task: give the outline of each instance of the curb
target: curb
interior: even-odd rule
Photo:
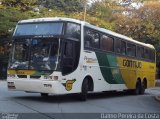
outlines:
[[[160,102],[160,96],[155,96],[155,99]]]

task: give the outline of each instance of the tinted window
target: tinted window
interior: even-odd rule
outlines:
[[[117,53],[121,53],[121,40],[117,39],[115,42],[115,52]]]
[[[150,50],[149,56],[150,60],[155,61],[155,51],[154,50]]]
[[[79,39],[80,41],[80,31],[81,33],[80,29],[80,25],[72,23],[67,23],[66,36],[73,38]]]
[[[30,41],[28,38],[27,40],[23,39],[25,41],[21,42],[16,42],[14,45],[13,55],[10,63],[10,68],[13,69],[28,69],[29,65],[29,51]]]
[[[128,43],[127,46],[127,55],[130,56],[135,56],[136,54],[136,46],[132,44]]]
[[[145,49],[145,54],[144,52],[145,56],[144,54],[145,58],[145,59],[149,59],[149,50],[147,49]]]
[[[143,47],[139,47],[138,45],[137,50],[137,57],[140,58],[144,58],[144,48]]]
[[[89,29],[86,29],[84,35],[85,33],[84,42],[84,46],[87,47],[95,48],[99,48],[99,33],[96,32]]]
[[[64,55],[66,57],[72,57],[73,56],[73,52],[72,47],[73,47],[72,44],[73,43],[65,42],[65,46]]]
[[[126,42],[122,41],[121,42],[121,54],[125,55],[126,53]]]
[[[126,53],[126,43],[123,41],[119,39],[117,39],[115,43],[115,51],[118,53],[125,55]]]
[[[113,51],[113,39],[110,37],[106,35],[103,35],[101,39],[101,49],[107,51]]]

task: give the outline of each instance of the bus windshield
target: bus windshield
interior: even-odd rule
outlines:
[[[14,35],[15,36],[25,36],[30,35],[30,36],[34,35],[32,36],[37,35],[61,35],[63,26],[63,23],[58,22],[56,23],[32,23],[28,24],[30,23],[24,24],[18,24],[17,27],[16,31]]]
[[[47,41],[44,39],[25,39],[27,40],[23,40],[23,42],[19,42],[19,41],[14,43],[13,52],[9,67],[9,68],[14,69],[24,69],[41,70],[56,70],[56,65],[58,61],[58,43],[58,39],[55,39],[51,41]]]

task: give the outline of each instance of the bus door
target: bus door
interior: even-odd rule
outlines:
[[[61,62],[62,66],[61,65],[62,71],[62,75],[65,75],[70,73],[74,70],[75,60],[76,53],[75,42],[73,41],[64,41],[62,44],[62,58]]]

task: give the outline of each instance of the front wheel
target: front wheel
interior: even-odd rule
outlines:
[[[82,84],[82,87],[80,95],[80,100],[85,101],[87,100],[88,88],[88,79],[85,78]]]

